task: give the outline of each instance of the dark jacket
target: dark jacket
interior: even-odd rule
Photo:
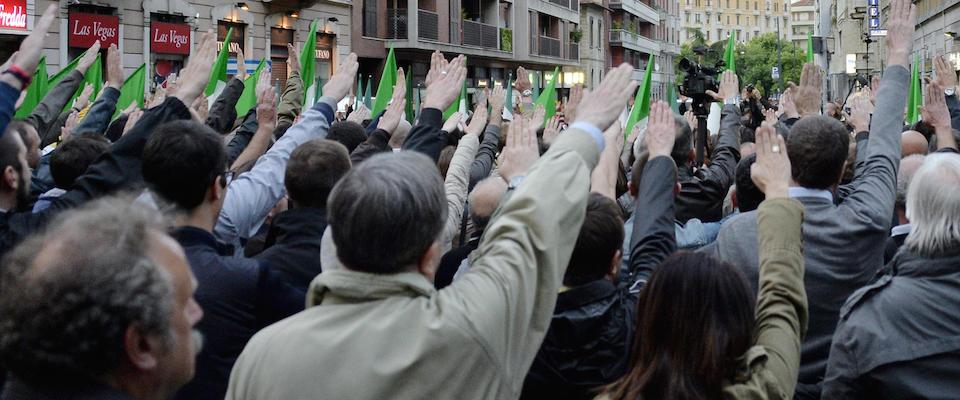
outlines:
[[[62,384],[62,377],[57,377],[42,385],[34,385],[21,380],[14,376],[7,383],[0,400],[135,400],[135,397],[102,383],[96,382],[66,385]]]
[[[441,152],[448,142],[448,134],[441,129],[443,121],[442,114],[440,110],[429,108],[424,108],[421,113],[418,124],[412,128],[402,147],[405,150],[411,150],[418,151],[426,155],[436,162],[439,158]]]
[[[10,85],[6,83],[0,83],[0,138],[4,134],[7,126],[13,118],[14,114],[15,103],[19,97],[20,91],[14,88]]]
[[[250,143],[259,126],[257,119],[256,108],[252,108],[244,118],[240,126],[236,131],[233,137],[227,145],[227,166],[232,165]]]
[[[500,147],[501,135],[501,130],[500,126],[493,124],[487,124],[483,138],[474,160],[471,165],[470,171],[469,190],[472,190],[477,183],[489,176],[496,158],[497,153]]]
[[[468,258],[470,254],[478,248],[482,232],[476,235],[464,245],[449,251],[442,257],[434,278],[434,287],[438,290],[450,285],[463,262]]]
[[[169,97],[159,106],[145,112],[134,129],[111,146],[108,152],[99,157],[75,182],[70,191],[61,196],[51,203],[50,207],[38,213],[24,212],[8,212],[0,215],[0,257],[6,253],[28,235],[40,229],[48,223],[52,217],[61,211],[75,207],[94,198],[110,194],[118,190],[131,187],[141,181],[141,159],[144,147],[154,127],[165,122],[192,118],[189,110],[178,98]]]
[[[41,102],[35,107],[33,111],[25,120],[35,127],[41,140],[40,148],[42,148],[55,141],[59,137],[61,125],[56,123],[62,112],[68,103],[72,100],[84,78],[84,74],[79,71],[75,70],[69,73],[55,86],[46,94]]]
[[[956,399],[960,393],[960,317],[956,307],[960,300],[960,256],[931,259],[918,256],[904,248],[892,262],[892,274],[883,276],[880,280],[855,292],[848,300],[841,311],[839,324],[833,339],[823,390],[823,399],[873,399],[877,398],[916,399]]]
[[[244,88],[243,81],[234,77],[227,84],[210,109],[205,123],[215,131],[221,134],[226,134],[232,130],[237,118],[236,104],[242,94]]]
[[[721,220],[723,215],[722,208],[724,199],[734,181],[736,168],[740,159],[739,142],[739,132],[741,124],[739,110],[736,105],[726,105],[723,109],[718,144],[712,155],[710,166],[693,171],[687,168],[681,168],[679,172],[680,178],[681,190],[676,199],[677,206],[676,219],[682,223],[694,218],[699,219],[703,222],[715,222]]]
[[[320,253],[322,237],[327,226],[327,217],[325,209],[304,207],[287,210],[275,216],[266,237],[265,244],[265,250],[254,258],[267,264],[280,275],[281,279],[291,286],[305,292],[314,278],[322,272]]]
[[[594,389],[613,382],[627,372],[631,345],[634,339],[636,305],[640,290],[657,266],[675,250],[674,223],[674,199],[673,190],[677,168],[670,157],[658,157],[648,162],[644,169],[635,211],[643,218],[635,218],[631,252],[630,275],[614,283],[604,279],[585,284],[560,293],[547,334],[524,383],[521,399],[592,399],[596,393]]]
[[[373,133],[368,136],[367,140],[358,145],[350,155],[352,165],[354,166],[379,153],[392,151],[389,145],[390,134],[381,129],[376,129]]]
[[[103,89],[103,93],[96,100],[90,108],[83,120],[77,126],[74,130],[74,133],[79,134],[90,132],[100,134],[104,134],[112,118],[116,111],[116,107],[120,94],[120,90],[108,86]]]
[[[204,335],[204,344],[196,360],[196,371],[193,380],[178,391],[174,399],[222,399],[225,395],[230,372],[234,363],[249,339],[262,328],[304,309],[304,293],[288,286],[263,263],[256,260],[230,256],[234,250],[218,243],[210,232],[195,227],[180,227],[172,235],[182,245],[198,285],[194,297],[205,313],[197,328]]]
[[[901,247],[903,245],[908,234],[901,234],[889,237],[885,245],[884,258],[884,265],[890,263],[894,258]]]

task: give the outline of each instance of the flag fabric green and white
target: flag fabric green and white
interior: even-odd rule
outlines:
[[[634,103],[629,115],[623,132],[625,137],[629,137],[635,125],[641,125],[641,132],[646,125],[651,103],[650,99],[651,95],[652,73],[654,68],[652,54],[649,59],[642,83],[639,88],[635,98]]]
[[[256,107],[257,102],[256,87],[261,73],[266,66],[266,59],[261,59],[253,74],[249,75],[244,81],[244,89],[236,104],[237,116],[245,116],[252,108]]]
[[[556,82],[559,76],[559,67],[555,67],[553,74],[543,91],[537,99],[534,105],[537,106],[543,106],[545,110],[544,123],[545,123],[556,114],[556,102],[557,98],[556,93]]]
[[[508,79],[506,85],[506,96],[505,100],[502,114],[502,118],[509,121],[513,119],[513,113],[512,115],[513,105],[513,88],[512,75],[508,73]]]
[[[675,114],[679,114],[679,105],[677,101],[677,87],[674,81],[670,80],[668,83],[667,92],[667,96],[666,100],[671,109]]]
[[[310,107],[315,103],[318,98],[316,95],[316,81],[315,76],[316,72],[316,59],[315,55],[316,51],[316,36],[318,20],[311,21],[309,34],[300,52],[301,74],[302,81],[305,87],[303,103],[304,107]]]
[[[806,63],[814,63],[813,40],[812,35],[812,31],[807,33],[806,56]]]
[[[467,113],[467,93],[466,80],[464,80],[461,87],[461,91],[458,97],[443,113],[443,119],[445,120],[449,118],[456,112],[459,111],[465,114]]]
[[[919,60],[916,55],[911,70],[911,77],[910,86],[908,94],[908,100],[906,116],[906,120],[908,124],[914,124],[920,120],[920,107],[922,104],[922,95],[920,87],[919,64]]]
[[[405,112],[407,121],[413,124],[415,119],[414,106],[413,101],[413,88],[412,73],[406,73],[405,91]],[[407,70],[412,72],[412,67]]]
[[[368,75],[368,79],[366,84],[364,96],[364,103],[367,108],[372,110],[372,99],[371,95],[372,79],[372,75]],[[372,112],[371,115],[375,115]]]
[[[732,30],[729,35],[727,44],[725,49],[724,56],[725,67],[727,71],[728,70],[736,71],[736,64],[735,60],[736,52],[736,30]]]
[[[42,57],[35,72],[31,83],[27,89],[27,93],[22,103],[15,113],[15,118],[25,118],[30,115],[36,106],[42,101],[49,89],[48,82],[48,77],[45,57]]]
[[[100,55],[98,55],[94,62],[87,70],[84,75],[83,83],[78,88],[69,101],[66,102],[62,112],[64,112],[72,107],[76,99],[82,91],[85,83],[90,84],[94,90],[90,97],[91,102],[99,92],[103,84],[101,61]],[[48,90],[54,87],[70,73],[75,70],[79,61],[84,56],[82,55],[73,60],[58,72],[49,78],[47,86]]]
[[[212,67],[209,80],[203,94],[208,98],[208,104],[211,108],[212,105],[226,86],[228,81],[227,72],[227,68],[230,50],[230,45],[233,32],[233,28],[229,28],[226,35],[223,45]]]
[[[531,74],[531,79],[530,80],[532,84],[532,98],[537,99],[539,98],[541,92],[539,79],[539,75],[535,74]]]
[[[376,93],[375,100],[371,109],[371,115],[375,115],[386,109],[393,95],[393,90],[397,80],[397,67],[395,58],[394,49],[391,47],[387,56]]]
[[[101,56],[99,54],[93,64],[89,67],[84,76],[84,84],[87,84],[91,85],[93,89],[90,96],[89,101],[93,102],[98,94],[102,89],[104,80],[101,60]],[[82,84],[75,96],[76,98],[83,91],[83,86]]]
[[[362,78],[362,74],[359,74],[356,79],[357,81],[357,86],[355,94],[355,103],[353,106],[356,108],[359,104],[363,102],[363,93]]]
[[[144,105],[144,101],[146,74],[146,65],[143,64],[133,72],[124,82],[120,89],[120,94],[117,101],[115,113],[112,118],[116,118],[119,114],[131,104],[135,101],[141,109]]]

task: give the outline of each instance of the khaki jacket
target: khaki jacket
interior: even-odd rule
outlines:
[[[226,399],[518,399],[524,378],[548,328],[562,278],[583,221],[590,184],[590,174],[600,155],[593,137],[575,130],[562,135],[494,214],[469,274],[439,292],[420,274],[375,275],[345,270],[324,271],[314,282],[308,295],[308,309],[261,331],[248,344],[233,368]]]

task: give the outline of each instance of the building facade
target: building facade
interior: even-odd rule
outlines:
[[[235,28],[230,45],[232,59],[229,75],[236,72],[236,50],[242,50],[250,70],[263,58],[273,65],[275,86],[283,85],[286,75],[287,43],[300,48],[307,38],[311,21],[318,20],[317,48],[315,53],[318,63],[317,79],[329,78],[340,57],[350,54],[350,2],[334,0],[300,2],[289,0],[276,0],[269,2],[228,2],[212,0],[103,0],[96,1],[76,0],[54,2],[46,0],[0,0],[0,14],[13,11],[25,24],[25,30],[14,26],[0,26],[0,57],[5,58],[18,48],[19,44],[32,27],[35,19],[50,4],[58,4],[59,23],[55,23],[45,41],[43,53],[51,75],[80,55],[96,41],[100,39],[104,55],[109,44],[116,44],[122,55],[121,59],[126,76],[142,65],[146,65],[148,84],[162,82],[169,73],[178,72],[197,44],[201,34],[209,30],[216,31],[222,46],[228,29]]]
[[[681,3],[681,23],[684,29],[682,41],[686,42],[693,39],[693,31],[699,30],[708,43],[726,39],[731,32],[736,32],[737,42],[744,42],[762,34],[773,32],[783,39],[787,39],[790,35],[790,4],[787,0],[674,0]]]
[[[611,10],[610,49],[612,65],[618,65],[625,62],[635,67],[634,79],[640,81],[645,73],[649,58],[653,56],[655,70],[652,74],[653,85],[651,91],[653,98],[662,98],[666,92],[666,85],[675,80],[674,61],[679,54],[679,46],[681,34],[679,23],[679,4],[674,0],[611,0],[610,5]]]
[[[814,33],[814,28],[817,14],[814,0],[801,0],[793,2],[790,6],[790,39],[794,46],[804,48],[808,37]]]
[[[579,0],[581,11],[580,27],[584,31],[580,47],[580,65],[585,75],[585,87],[596,87],[605,73],[610,67],[609,52],[610,45],[608,32],[610,25],[609,0]]]

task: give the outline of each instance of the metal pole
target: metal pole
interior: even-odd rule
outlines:
[[[783,74],[782,63],[782,52],[781,45],[782,39],[780,29],[780,17],[776,18],[777,38],[777,52],[778,58],[777,62],[778,74],[778,93],[783,91],[783,85],[782,78]]]

